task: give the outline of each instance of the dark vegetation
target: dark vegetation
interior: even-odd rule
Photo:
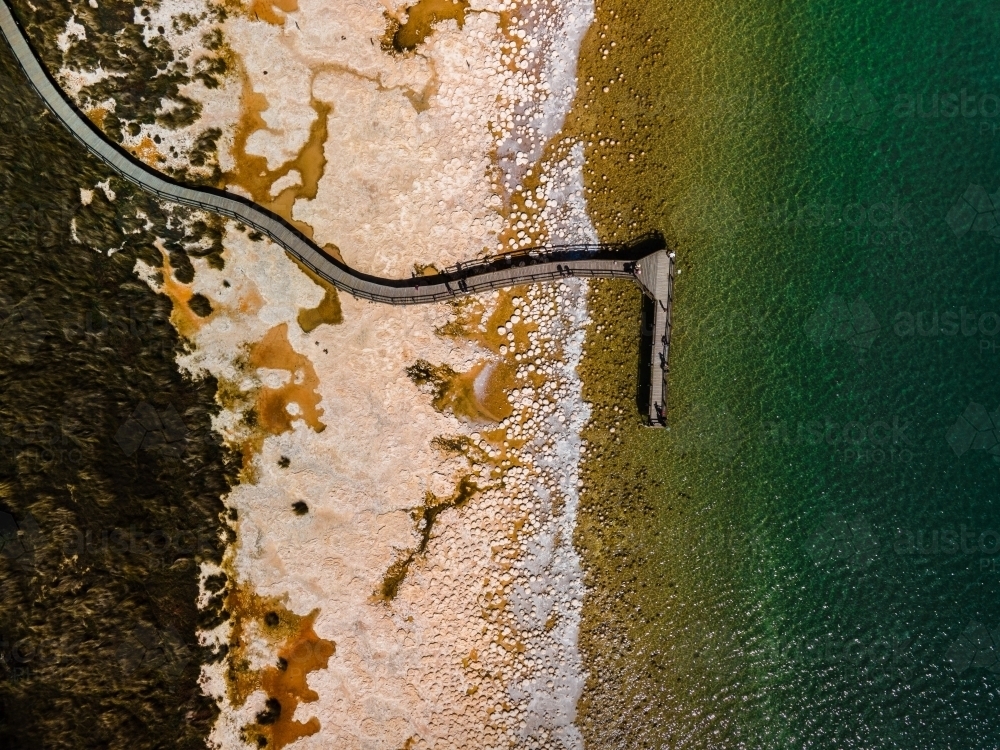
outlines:
[[[200,317],[206,318],[212,314],[213,310],[210,300],[200,293],[195,293],[188,301],[188,305],[193,312]]]
[[[407,375],[413,383],[419,387],[427,389],[433,395],[436,402],[442,400],[448,391],[450,382],[457,373],[447,365],[435,366],[426,360],[418,359],[416,363],[406,368]]]
[[[221,265],[218,246],[194,242],[189,214],[162,206],[122,181],[110,180],[117,199],[110,201],[97,189],[90,205],[82,207],[79,192],[111,176],[53,122],[25,84],[5,45],[0,46],[0,259],[0,747],[7,749],[108,748],[203,748],[217,709],[198,689],[199,663],[223,656],[200,648],[195,628],[224,622],[225,575],[216,575],[205,581],[213,603],[200,613],[196,607],[200,560],[219,561],[229,531],[221,499],[235,480],[239,465],[210,429],[216,384],[210,377],[194,382],[180,375],[173,359],[183,344],[169,323],[171,301],[155,294],[133,273],[137,258],[158,267],[164,260],[152,242],[164,239],[176,277],[191,278],[191,254],[202,254]],[[126,35],[120,65],[129,86],[144,83],[154,62],[136,57],[134,38]],[[119,20],[131,6],[104,0],[96,11],[83,2],[65,6],[89,23]],[[35,0],[47,39],[61,22],[51,11],[55,4]],[[149,117],[126,100],[119,112],[137,118]]]
[[[100,126],[113,139],[120,142],[126,132],[136,136],[144,124],[155,124],[172,129],[191,126],[202,113],[199,103],[181,93],[180,88],[196,78],[210,88],[216,88],[229,70],[231,55],[218,28],[207,33],[203,42],[214,54],[196,61],[192,71],[184,61],[175,61],[173,51],[162,34],[154,34],[147,42],[144,38],[144,25],[135,22],[137,12],[145,17],[159,5],[158,0],[143,1],[103,0],[93,7],[87,2],[67,2],[63,0],[13,0],[15,11],[50,71],[54,73],[62,69],[92,70],[99,65],[111,75],[82,89],[78,103],[85,111],[113,99],[116,109],[105,114]],[[221,133],[216,129],[207,129],[197,140],[190,159],[192,165],[208,169],[208,173],[193,173],[186,170],[174,176],[189,182],[217,185],[222,177],[216,158],[215,144]],[[63,32],[70,17],[85,28],[85,39],[74,38],[64,53],[54,41]],[[204,20],[186,14],[174,20],[175,26],[189,28]],[[219,5],[215,11],[220,21],[226,12]]]

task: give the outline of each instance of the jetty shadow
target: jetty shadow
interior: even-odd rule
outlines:
[[[654,311],[655,301],[644,293],[641,299],[641,309],[639,333],[639,348],[637,380],[637,389],[635,395],[635,401],[639,414],[648,415],[651,407],[652,368],[654,352]]]

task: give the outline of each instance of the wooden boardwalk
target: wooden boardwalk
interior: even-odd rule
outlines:
[[[666,387],[665,383],[670,324],[670,302],[672,291],[672,263],[661,235],[652,233],[630,243],[593,245],[548,246],[456,265],[435,275],[401,279],[378,278],[358,271],[333,258],[284,219],[245,198],[218,189],[187,186],[141,162],[98,129],[63,92],[41,62],[6,0],[0,0],[0,30],[28,81],[52,113],[84,147],[123,178],[161,199],[227,216],[261,232],[331,284],[353,296],[375,302],[397,305],[430,303],[516,285],[556,280],[569,277],[630,279],[639,285],[662,312],[656,318],[654,340],[654,363],[663,362],[658,378],[653,376],[650,415],[652,424],[664,423],[652,404],[665,410]]]

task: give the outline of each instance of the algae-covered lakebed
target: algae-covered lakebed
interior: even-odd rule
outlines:
[[[577,538],[592,589],[584,605],[582,647],[591,672],[578,714],[588,747],[908,747],[994,747],[1000,737],[997,717],[1000,599],[995,411],[1000,400],[997,372],[998,247],[991,232],[999,163],[995,137],[999,16],[985,3],[641,3],[603,2],[584,46],[578,103],[567,127],[588,138],[588,204],[603,238],[650,226],[664,231],[678,259],[670,380],[669,431],[645,430],[633,408],[615,410],[635,392],[638,295],[617,284],[595,285],[583,394],[595,402]]]

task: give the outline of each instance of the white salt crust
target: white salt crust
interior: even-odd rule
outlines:
[[[308,675],[319,700],[299,706],[294,719],[319,718],[321,731],[294,744],[299,748],[454,748],[583,748],[573,721],[585,674],[577,646],[583,579],[572,541],[576,515],[580,430],[588,416],[576,374],[586,320],[585,283],[573,281],[530,289],[504,330],[537,322],[530,350],[503,354],[520,358],[518,387],[508,395],[515,413],[503,423],[510,446],[481,440],[491,428],[437,412],[405,372],[419,358],[463,372],[486,360],[487,368],[474,385],[481,395],[495,356],[466,341],[436,334],[453,312],[447,305],[389,309],[340,295],[345,322],[304,334],[295,321],[299,309],[317,306],[323,294],[278,248],[230,228],[224,240],[226,268],[218,272],[196,258],[193,290],[211,299],[215,312],[194,336],[192,349],[178,364],[195,377],[208,372],[247,391],[283,384],[297,375],[273,367],[248,373],[237,366],[249,346],[283,323],[294,351],[307,357],[318,375],[325,430],[317,433],[300,419],[291,432],[266,439],[255,462],[258,481],[236,487],[225,500],[240,516],[231,562],[238,576],[264,596],[287,597],[287,608],[303,614],[317,608],[316,633],[338,644],[328,668]],[[301,0],[280,27],[232,14],[222,28],[254,91],[266,97],[265,128],[251,135],[246,148],[277,168],[300,153],[317,115],[312,102],[330,104],[325,168],[315,200],[297,200],[292,216],[311,225],[318,243],[335,242],[347,263],[369,273],[406,277],[416,263],[441,265],[541,241],[594,241],[583,195],[583,144],[558,139],[548,161],[539,161],[561,127],[574,93],[579,43],[594,14],[588,0],[525,4],[511,29],[500,28],[498,10],[512,10],[511,3],[474,2],[461,29],[452,21],[441,23],[415,55],[389,56],[380,47],[386,8],[395,13],[405,6],[391,0]],[[186,93],[204,104],[203,120],[182,132],[147,128],[137,139],[159,134],[161,154],[174,147],[179,165],[197,134],[210,125],[222,128],[220,163],[229,169],[241,82],[234,76],[215,92],[193,84]],[[416,558],[391,605],[372,598],[397,555],[418,546],[420,535],[409,513],[430,493],[447,498],[470,472],[484,490],[465,505],[439,514],[425,554]],[[240,730],[265,706],[263,693],[236,708],[226,701],[223,664],[203,670],[203,686],[223,707],[211,739],[216,748],[241,748]],[[151,30],[184,12],[200,17],[199,0],[165,0],[147,24]],[[167,37],[185,61],[205,53],[199,42],[208,26]],[[446,456],[434,444],[434,437],[464,435],[480,445],[467,456]],[[213,426],[233,442],[242,437],[241,411],[224,409]],[[248,636],[254,663],[272,664],[276,655],[251,631]],[[202,637],[217,644],[228,640],[227,624]],[[510,213],[512,197],[528,198],[525,213]],[[154,269],[139,266],[139,275],[155,286]],[[310,506],[304,517],[289,510],[300,499]],[[531,388],[528,374],[544,373],[544,384]],[[522,184],[529,176],[541,179],[529,194]],[[511,226],[515,237],[501,245],[499,234]],[[273,193],[302,179],[293,173]],[[496,293],[480,300],[492,310]]]

